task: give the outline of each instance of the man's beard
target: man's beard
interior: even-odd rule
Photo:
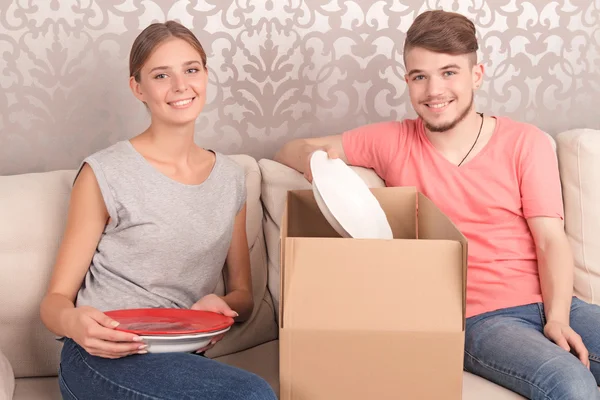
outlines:
[[[472,92],[471,98],[469,103],[463,111],[459,115],[455,120],[445,124],[441,125],[433,125],[426,121],[424,117],[417,112],[417,113],[421,118],[424,122],[425,128],[431,132],[444,132],[452,129],[459,123],[466,118],[470,111],[473,105],[474,99],[474,92]]]

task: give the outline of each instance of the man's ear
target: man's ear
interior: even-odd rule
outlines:
[[[129,85],[132,92],[137,99],[145,103],[143,93],[141,92],[141,88],[140,83],[135,80],[135,77],[131,76],[129,80]]]
[[[483,82],[484,72],[484,68],[483,64],[475,64],[472,69],[473,82],[473,86],[476,90],[477,89],[481,86]]]

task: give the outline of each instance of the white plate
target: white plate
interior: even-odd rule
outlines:
[[[364,181],[348,166],[340,159],[330,159],[326,152],[320,150],[313,153],[310,162],[311,173],[313,177],[312,185],[316,202],[326,219],[341,236],[346,238],[381,239],[393,239],[393,234],[386,216],[378,201]]]
[[[231,328],[227,328],[222,330],[213,332],[195,334],[177,335],[145,335],[141,336],[142,342],[148,346],[145,350],[151,353],[182,352],[193,352],[202,348],[208,345],[213,337],[226,332]]]

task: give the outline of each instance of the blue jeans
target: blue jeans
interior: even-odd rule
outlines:
[[[118,359],[109,359],[92,356],[72,340],[66,339],[64,344],[61,356],[59,379],[59,383],[63,399],[98,400],[111,400],[130,399],[143,400],[173,399],[181,400],[188,399],[217,400],[277,400],[276,396],[268,383],[257,375],[195,354],[185,353],[165,353],[134,355]]]
[[[562,349],[544,336],[543,331],[546,322],[543,304],[539,303],[499,310],[467,318],[465,350],[465,370],[509,389],[531,400],[600,400],[600,393],[597,387],[600,383],[600,306],[587,304],[574,296],[571,308],[570,325],[581,337],[588,350],[591,366],[589,371],[575,355]]]

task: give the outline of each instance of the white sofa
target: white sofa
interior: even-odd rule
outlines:
[[[0,400],[60,399],[56,376],[59,359],[60,345],[41,323],[38,313],[38,306],[47,284],[64,225],[69,193],[75,170],[0,177]],[[277,311],[279,295],[279,227],[286,191],[292,189],[309,189],[309,185],[300,174],[271,160],[255,160],[245,154],[231,157],[246,168],[248,195],[248,238],[251,249],[252,272],[256,306],[250,321],[237,326],[207,355],[262,375],[278,391],[278,344]],[[559,158],[566,212],[566,229],[573,247],[576,262],[575,293],[585,300],[600,304],[600,199],[600,131],[582,129],[564,132],[556,136],[557,154]],[[465,372],[463,395],[464,400],[508,400],[522,397]],[[354,168],[370,186],[383,186],[382,181],[370,170]],[[402,389],[398,387],[398,392],[390,398],[401,398]],[[224,290],[221,283],[217,292]]]

